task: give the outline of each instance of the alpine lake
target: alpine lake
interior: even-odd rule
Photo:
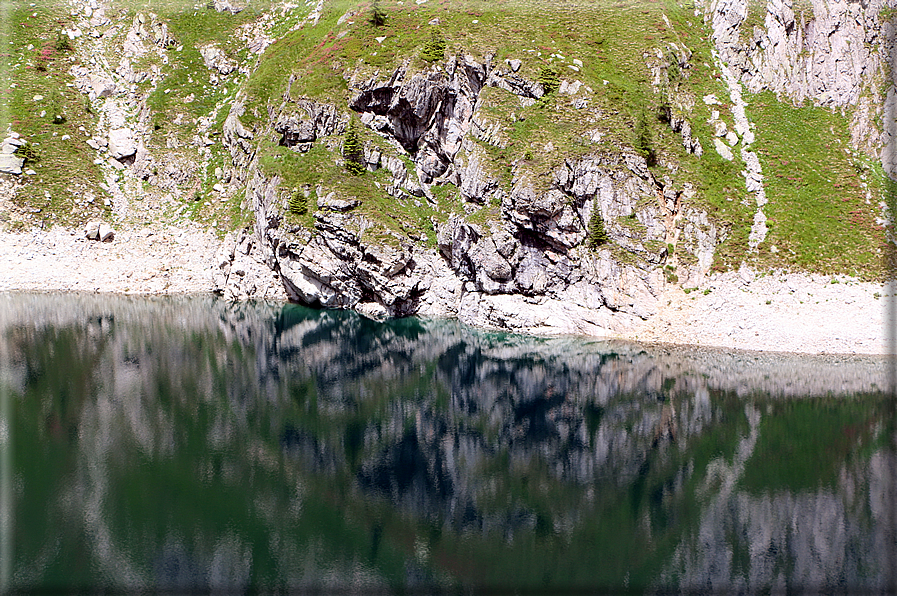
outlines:
[[[211,296],[163,298],[13,293],[0,295],[0,593],[74,593],[93,592],[390,594],[455,593],[880,592],[893,587],[897,549],[897,432],[884,357],[793,355],[636,344],[576,337],[539,338],[477,330],[454,321],[410,319],[375,322],[351,312],[320,311],[282,303],[229,303]]]

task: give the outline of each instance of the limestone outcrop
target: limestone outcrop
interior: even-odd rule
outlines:
[[[893,148],[891,144],[896,132],[890,119],[882,132],[879,125],[884,112],[893,111],[894,95],[892,91],[896,69],[890,67],[895,55],[895,24],[886,20],[886,11],[893,9],[893,2],[874,0],[866,2],[849,2],[845,0],[799,3],[788,0],[769,0],[762,11],[762,20],[749,19],[749,0],[703,0],[704,17],[712,27],[712,37],[720,58],[752,93],[768,88],[799,103],[809,100],[819,105],[842,109],[849,106],[852,112],[851,139],[853,145],[870,154],[879,152],[887,163],[893,162]],[[879,102],[882,96],[887,96],[883,107]],[[889,172],[897,172],[893,166],[886,166]]]
[[[279,134],[281,145],[303,153],[332,134],[344,131],[347,120],[338,107],[304,98],[286,101],[271,118],[271,132],[247,130],[241,122],[244,106],[236,101],[225,123],[224,141],[234,159],[234,176],[244,163],[253,174],[247,180],[247,202],[255,212],[257,249],[280,277],[289,297],[302,303],[327,308],[351,308],[375,318],[411,315],[449,315],[479,326],[545,333],[610,333],[630,327],[657,312],[657,299],[667,282],[662,266],[676,271],[680,279],[698,284],[708,272],[716,245],[726,236],[704,212],[681,207],[694,192],[689,185],[654,177],[644,158],[631,151],[599,152],[566,160],[550,174],[548,183],[523,163],[516,164],[510,189],[491,171],[480,143],[485,127],[478,101],[483,88],[494,85],[525,99],[541,96],[542,89],[504,67],[459,56],[442,67],[411,73],[407,64],[384,76],[351,80],[349,108],[359,113],[361,122],[388,142],[394,151],[364,146],[363,161],[368,170],[387,169],[390,181],[383,191],[401,200],[434,202],[434,189],[447,184],[458,189],[459,199],[472,209],[489,203],[495,207],[487,222],[474,222],[457,213],[435,223],[436,247],[396,233],[369,235],[375,223],[356,209],[358,201],[335,197],[330,181],[322,179],[314,190],[318,208],[311,229],[285,222],[286,203],[280,178],[266,176],[255,165],[253,140],[256,135]],[[597,209],[610,243],[588,248],[589,223]],[[671,262],[669,248],[680,242],[691,258]],[[235,296],[223,279],[219,278],[221,291]]]

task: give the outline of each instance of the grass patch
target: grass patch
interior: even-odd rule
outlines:
[[[65,6],[41,3],[35,7],[23,0],[16,0],[5,8],[12,35],[7,38],[0,60],[6,63],[0,83],[0,99],[5,105],[8,121],[4,123],[28,141],[30,156],[23,168],[33,170],[37,174],[19,176],[21,183],[15,199],[20,211],[19,220],[31,225],[80,225],[86,217],[108,217],[108,208],[104,207],[103,198],[107,195],[98,187],[102,180],[99,169],[93,162],[96,153],[84,143],[90,137],[79,128],[89,131],[94,127],[96,118],[77,89],[66,85],[72,81],[67,72],[77,61],[68,44],[60,41],[59,30],[73,25],[70,14]],[[87,194],[94,194],[93,202],[86,202]]]
[[[884,240],[883,230],[875,221],[878,210],[878,200],[867,202],[860,174],[862,166],[848,149],[849,135],[847,118],[819,107],[796,107],[780,101],[770,91],[751,97],[750,113],[757,125],[758,134],[754,148],[760,158],[769,202],[764,209],[770,230],[765,242],[760,245],[760,262],[766,266],[815,271],[824,274],[844,272],[869,280],[881,278],[881,250]],[[769,250],[773,245],[779,249],[775,254]]]

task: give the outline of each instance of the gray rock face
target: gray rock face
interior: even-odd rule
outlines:
[[[213,276],[216,292],[231,300],[243,300],[249,298],[259,298],[275,300],[287,299],[279,274],[271,269],[265,262],[265,256],[256,238],[245,231],[239,234],[228,233],[216,256],[216,267]]]
[[[854,105],[851,126],[852,141],[856,147],[871,153],[879,144],[877,121],[881,114],[879,97],[892,82],[886,81],[882,90],[883,67],[894,53],[893,25],[880,23],[884,1],[850,2],[827,0],[816,2],[800,11],[788,0],[768,0],[763,25],[748,32],[744,24],[747,14],[747,0],[704,0],[704,11],[713,28],[712,36],[720,57],[752,92],[770,89],[799,103],[809,99],[820,105],[841,108]]]
[[[282,135],[280,145],[290,147],[298,146],[300,150],[307,150],[316,139],[333,134],[346,126],[341,120],[338,112],[334,106],[302,99],[298,101],[292,111],[282,113],[275,122],[274,130]]]
[[[709,271],[715,247],[722,235],[702,212],[680,212],[681,198],[691,191],[654,177],[643,158],[631,153],[601,153],[563,162],[546,179],[520,161],[512,166],[512,185],[489,171],[490,161],[479,142],[498,144],[502,140],[477,110],[480,91],[487,85],[509,89],[524,101],[541,95],[541,89],[502,66],[502,71],[468,57],[451,59],[444,67],[410,75],[404,66],[382,78],[350,81],[350,108],[361,113],[361,121],[395,146],[396,154],[365,145],[363,158],[368,169],[387,168],[392,179],[383,192],[407,200],[431,200],[431,184],[453,184],[464,202],[495,205],[492,220],[475,224],[456,214],[437,227],[437,250],[403,236],[367,232],[376,224],[354,210],[358,202],[337,197],[324,179],[315,190],[318,203],[313,229],[284,225],[282,214],[286,206],[278,178],[266,179],[253,165],[253,141],[258,131],[247,131],[239,121],[243,108],[238,97],[225,124],[224,142],[233,157],[235,179],[251,171],[246,197],[256,215],[255,241],[264,261],[279,275],[290,298],[313,306],[356,309],[373,318],[414,314],[455,316],[475,325],[541,333],[610,333],[628,328],[658,311],[658,298],[666,282],[660,267],[667,261],[667,243],[678,242],[696,257],[692,266],[677,265],[680,277],[698,279]],[[270,124],[282,144],[302,152],[345,129],[338,107],[303,99],[286,101]],[[612,248],[593,251],[584,247],[593,210],[598,209]],[[629,255],[622,263],[616,250]]]
[[[233,167],[230,173],[234,182],[244,183],[250,170],[254,151],[253,143],[254,133],[244,127],[240,119],[245,110],[242,97],[238,96],[233,103],[223,126],[222,135],[224,146],[229,150]]]
[[[363,114],[363,121],[379,117],[385,119],[378,129],[397,141],[405,151],[415,154],[419,180],[427,185],[437,178],[450,176],[453,172],[453,160],[461,148],[462,140],[470,129],[477,98],[487,78],[487,67],[470,57],[462,59],[453,58],[444,72],[433,71],[407,76],[406,66],[398,69],[385,81],[374,79],[350,82],[354,96],[350,103],[350,108]]]

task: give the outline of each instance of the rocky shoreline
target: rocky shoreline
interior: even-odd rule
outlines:
[[[758,274],[748,269],[708,276],[701,286],[688,292],[669,283],[658,297],[659,311],[643,320],[627,317],[623,324],[604,308],[605,325],[586,324],[596,313],[569,301],[529,299],[523,296],[463,293],[451,304],[451,297],[430,297],[418,313],[423,316],[452,316],[452,312],[465,323],[536,335],[579,334],[657,343],[810,354],[887,354],[886,304],[893,297],[879,284],[858,281],[847,276],[825,276],[797,273]],[[6,265],[0,277],[0,291],[61,291],[153,295],[164,295],[221,292],[229,298],[289,299],[278,274],[249,254],[241,254],[241,244],[228,237],[224,242],[196,226],[157,228],[126,228],[118,230],[112,242],[88,241],[82,232],[60,228],[22,233],[0,232],[0,260]],[[517,316],[498,324],[479,313],[500,308],[506,313],[520,307]],[[238,276],[241,295],[226,289],[235,285],[221,274],[221,259],[228,252],[229,276]]]

